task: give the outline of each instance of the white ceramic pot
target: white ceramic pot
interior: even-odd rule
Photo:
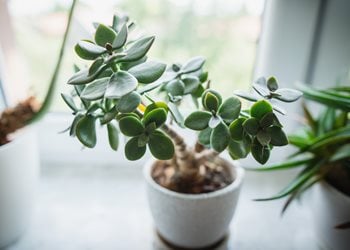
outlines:
[[[20,237],[28,224],[32,208],[38,173],[39,167],[39,161],[37,144],[35,134],[31,129],[27,128],[16,133],[15,138],[9,143],[0,147],[0,248],[8,245]]]
[[[350,246],[350,229],[344,230],[334,229],[335,226],[350,220],[350,197],[340,192],[324,181],[322,181],[314,186],[310,193],[310,206],[316,233],[318,238],[325,249],[344,250],[348,250]]]
[[[222,189],[214,192],[203,194],[184,194],[171,191],[157,184],[151,176],[152,169],[154,165],[154,161],[148,161],[144,169],[144,174],[147,185],[147,193],[151,211],[158,233],[168,242],[179,247],[188,248],[201,248],[213,245],[225,237],[227,233],[229,225],[232,219],[237,204],[244,175],[244,170],[240,167],[227,163],[231,168],[231,172],[235,179],[233,183]]]

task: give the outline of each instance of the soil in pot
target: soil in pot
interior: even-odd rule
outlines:
[[[234,177],[232,175],[229,167],[224,161],[217,157],[215,159],[206,161],[201,164],[198,169],[198,172],[193,178],[185,180],[179,176],[179,173],[174,165],[171,161],[157,161],[154,166],[152,172],[152,176],[156,183],[166,188],[179,193],[196,194],[207,193],[215,191],[224,188],[229,185],[234,181]]]

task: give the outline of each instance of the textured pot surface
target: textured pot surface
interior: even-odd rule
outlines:
[[[25,129],[17,134],[14,140],[6,145],[0,146],[0,248],[9,244],[16,240],[24,231],[31,213],[33,202],[39,167],[39,161],[38,152],[35,134],[31,129]]]
[[[324,181],[316,184],[311,193],[310,201],[311,207],[311,213],[313,216],[316,234],[323,245],[326,249],[345,250],[349,249],[350,245],[350,230],[344,230],[334,229],[335,226],[350,220],[350,197],[340,192]]]
[[[227,162],[235,179],[233,183],[223,189],[214,192],[203,194],[185,194],[174,192],[162,187],[155,182],[151,176],[152,169],[154,165],[154,161],[149,161],[144,168],[144,174],[147,184],[147,191],[149,203],[154,222],[157,229],[161,236],[167,241],[177,246],[188,248],[199,248],[211,246],[222,239],[226,234],[237,204],[244,175],[244,171],[241,167],[235,166]]]

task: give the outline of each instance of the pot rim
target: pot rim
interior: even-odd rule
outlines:
[[[13,133],[14,136],[13,137],[9,142],[5,144],[0,146],[0,153],[4,152],[5,151],[9,148],[14,147],[29,134],[32,130],[32,125],[30,125],[22,128]]]
[[[245,172],[243,168],[239,164],[237,161],[234,161],[234,164],[225,159],[221,158],[232,170],[235,177],[234,181],[229,185],[219,190],[207,193],[197,194],[186,194],[173,191],[161,186],[153,179],[151,175],[151,171],[154,165],[157,160],[151,157],[145,164],[143,171],[144,176],[147,182],[155,189],[169,196],[180,199],[195,200],[203,200],[223,195],[239,188],[242,184]]]

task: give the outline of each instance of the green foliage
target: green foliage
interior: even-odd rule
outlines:
[[[210,88],[209,73],[203,69],[205,62],[204,57],[193,57],[183,64],[177,63],[166,65],[162,63],[148,60],[147,54],[155,40],[155,36],[146,36],[131,41],[130,33],[134,24],[127,16],[119,16],[115,15],[111,26],[96,23],[96,30],[94,36],[94,41],[82,40],[75,47],[75,51],[80,58],[91,61],[90,67],[77,69],[75,74],[67,82],[75,87],[71,95],[62,94],[62,97],[75,116],[70,129],[70,134],[77,137],[86,147],[94,147],[96,143],[96,122],[106,126],[110,145],[113,150],[117,150],[119,143],[119,130],[123,136],[130,137],[123,149],[128,160],[138,160],[143,156],[148,148],[153,156],[162,160],[171,159],[175,152],[175,147],[171,137],[162,131],[168,132],[165,125],[168,120],[176,122],[180,127],[185,127],[198,131],[198,141],[205,146],[219,152],[227,150],[233,159],[244,158],[251,152],[257,161],[263,164],[268,160],[272,147],[286,145],[287,139],[269,101],[270,98],[291,99],[292,90],[284,95],[276,93],[284,89],[279,89],[276,78],[269,78],[267,82],[264,78],[260,78],[253,86],[260,94],[264,95],[264,100],[250,99],[255,102],[250,109],[241,111],[241,102],[235,95],[223,100],[220,93]],[[192,100],[197,109],[184,119],[181,109],[183,102],[188,97]],[[158,91],[158,95],[148,94],[152,91]],[[163,101],[158,100],[158,96],[165,97]],[[119,129],[114,125],[117,121]]]

